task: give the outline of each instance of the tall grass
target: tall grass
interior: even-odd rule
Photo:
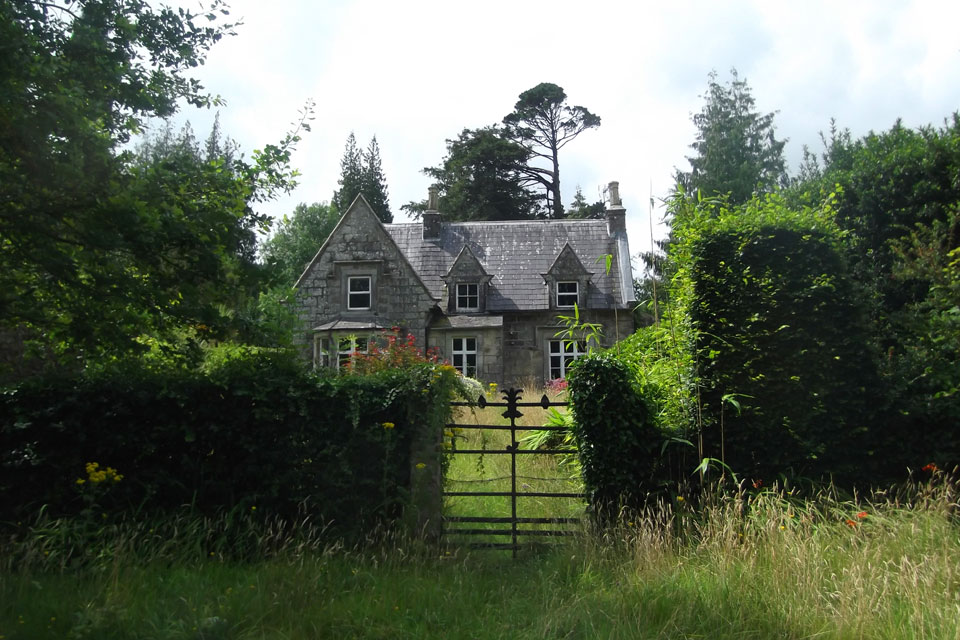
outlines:
[[[511,490],[511,457],[502,453],[511,442],[509,431],[464,429],[454,434],[453,448],[463,450],[488,450],[488,454],[452,454],[445,487],[451,491],[478,492],[485,491],[502,492]],[[564,456],[522,454],[517,456],[517,489],[519,493],[577,493],[582,491],[582,482],[575,465],[567,464]],[[517,516],[523,518],[577,518],[583,515],[586,503],[580,498],[528,496],[517,499]],[[509,497],[487,496],[447,497],[444,507],[445,516],[511,517],[511,501]],[[488,406],[484,408],[461,408],[454,417],[458,424],[509,426],[509,420],[501,416],[505,408]],[[523,415],[515,421],[518,427],[541,427],[549,420],[549,412],[541,407],[519,407]],[[502,536],[466,537],[449,535],[446,539],[452,543],[476,541],[505,543],[510,539]],[[538,402],[545,390],[533,387],[524,392],[522,402]],[[470,524],[457,527],[464,528],[503,530],[507,526],[500,524]],[[557,525],[523,524],[523,530],[570,528]],[[531,432],[520,430],[516,435],[522,449],[528,448],[523,441]],[[552,400],[561,401],[567,399],[563,393],[548,393]],[[496,402],[502,401],[498,393],[487,393],[487,399]],[[544,538],[526,538],[526,544]]]
[[[934,482],[883,495],[844,500],[829,491],[801,500],[787,491],[721,492],[704,496],[695,510],[683,501],[656,505],[643,514],[626,515],[617,527],[590,533],[552,550],[515,561],[497,554],[470,554],[384,535],[376,544],[354,549],[325,543],[321,528],[307,524],[261,523],[237,513],[214,521],[181,516],[153,526],[135,523],[108,524],[48,521],[13,529],[3,541],[0,569],[0,637],[9,638],[534,638],[922,638],[960,638],[960,542],[956,485],[939,472]]]

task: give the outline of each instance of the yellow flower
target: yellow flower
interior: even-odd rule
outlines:
[[[76,484],[81,485],[85,483],[86,481],[85,479],[81,478],[77,478],[76,480]]]
[[[684,502],[684,498],[682,496],[678,496],[677,499],[678,502]]]
[[[426,464],[421,462],[415,465],[416,467],[416,469],[421,470],[425,468],[426,466]]]
[[[390,430],[394,428],[395,424],[392,422],[383,422],[381,426],[386,430]]]

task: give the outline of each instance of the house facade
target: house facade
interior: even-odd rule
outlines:
[[[316,367],[340,367],[385,330],[395,327],[414,336],[417,344],[435,350],[465,375],[498,384],[520,385],[565,377],[569,365],[586,350],[586,345],[578,338],[558,334],[565,326],[558,317],[579,313],[580,320],[602,326],[604,347],[633,333],[633,281],[623,208],[616,183],[610,183],[610,199],[604,219],[477,222],[445,222],[436,205],[436,195],[432,191],[428,208],[418,223],[382,224],[361,195],[354,201],[296,284],[296,306],[303,330],[298,339]]]

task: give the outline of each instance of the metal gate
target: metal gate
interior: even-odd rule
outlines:
[[[521,517],[518,513],[518,498],[584,498],[584,493],[577,492],[518,491],[517,456],[575,454],[576,448],[561,448],[521,449],[516,433],[526,431],[564,431],[564,426],[519,426],[516,420],[523,416],[519,407],[566,407],[570,403],[551,401],[545,393],[538,402],[522,402],[522,390],[511,388],[502,392],[503,402],[490,402],[481,394],[476,403],[452,402],[451,407],[504,407],[503,416],[510,421],[507,425],[449,423],[447,429],[510,431],[509,445],[502,449],[450,449],[446,452],[451,455],[510,455],[510,491],[444,491],[442,495],[450,497],[506,497],[510,499],[511,516],[507,517],[469,516],[445,516],[442,520],[442,536],[448,542],[477,536],[509,538],[509,542],[468,542],[469,548],[510,550],[514,558],[524,544],[521,539],[536,537],[542,540],[552,537],[573,535],[582,519],[571,517]],[[506,525],[510,528],[470,528],[470,524]],[[522,525],[552,525],[552,528],[523,528]]]

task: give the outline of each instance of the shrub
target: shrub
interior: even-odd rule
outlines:
[[[17,521],[44,506],[52,516],[76,514],[90,505],[77,481],[89,462],[112,468],[124,478],[96,496],[96,508],[104,513],[166,511],[189,505],[206,514],[236,510],[288,517],[302,516],[303,510],[345,532],[363,531],[375,522],[399,518],[409,496],[416,455],[425,456],[422,440],[438,440],[457,378],[450,368],[430,362],[363,375],[316,377],[282,351],[234,348],[208,360],[202,371],[152,370],[130,363],[76,377],[38,378],[4,391],[0,401],[0,493],[16,497],[0,504],[0,520]]]
[[[660,455],[663,438],[651,421],[648,409],[636,385],[631,370],[611,352],[595,354],[577,362],[569,378],[569,387],[575,422],[574,432],[577,438],[583,481],[590,505],[602,519],[617,515],[620,507],[639,508],[652,493],[662,489],[663,471]]]

